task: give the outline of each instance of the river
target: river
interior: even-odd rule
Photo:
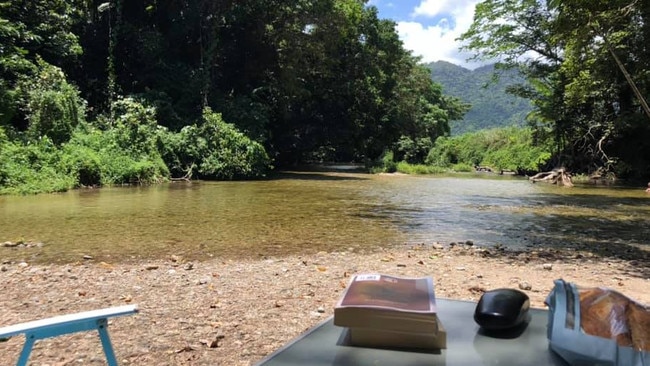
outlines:
[[[437,242],[444,244],[470,240],[477,246],[501,244],[513,248],[560,245],[565,246],[598,244],[650,248],[650,196],[641,188],[581,186],[566,188],[545,184],[533,184],[523,178],[476,174],[441,176],[372,175],[341,171],[335,172],[285,172],[270,180],[239,182],[180,182],[142,187],[117,187],[77,190],[64,193],[29,196],[0,196],[0,241],[39,243],[37,247],[0,248],[0,261],[23,260],[30,262],[74,262],[88,256],[104,261],[119,261],[162,257],[173,255],[196,259],[208,258],[261,257],[335,250],[360,251],[373,248]]]

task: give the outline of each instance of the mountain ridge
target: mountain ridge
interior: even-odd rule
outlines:
[[[463,120],[450,122],[452,135],[456,135],[486,129],[514,126],[525,126],[525,116],[532,111],[532,106],[528,100],[506,93],[506,88],[513,85],[525,83],[525,79],[515,70],[505,70],[499,72],[499,77],[495,79],[495,64],[489,64],[473,70],[445,61],[436,61],[425,65],[431,72],[432,80],[441,84],[444,94],[456,97],[471,105],[471,109],[466,114]]]

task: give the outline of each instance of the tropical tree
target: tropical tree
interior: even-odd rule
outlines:
[[[650,148],[647,141],[650,131],[644,98],[648,90],[648,49],[644,46],[650,38],[649,7],[640,1],[586,1],[488,0],[477,4],[474,23],[462,37],[467,49],[474,51],[479,58],[499,58],[503,67],[520,67],[530,79],[532,87],[513,88],[514,92],[532,99],[537,109],[530,121],[541,129],[548,128],[555,139],[557,148],[555,164],[564,164],[575,170],[609,172],[625,176],[642,176],[649,171],[647,152]]]
[[[0,51],[0,123],[22,131],[27,130],[29,120],[25,118],[25,106],[17,87],[21,79],[28,78],[36,78],[40,68],[36,61],[41,59],[43,63],[61,67],[74,63],[82,51],[77,36],[72,29],[75,23],[80,17],[79,10],[74,2],[59,0],[53,0],[15,1],[0,1]]]

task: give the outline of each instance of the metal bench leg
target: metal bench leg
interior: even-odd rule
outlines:
[[[17,366],[26,366],[32,349],[36,339],[34,335],[32,334],[26,334],[26,339],[24,345],[17,363]]]
[[[101,319],[97,321],[97,327],[105,355],[109,366],[118,366],[116,359],[110,339],[107,327],[108,328],[107,319]]]

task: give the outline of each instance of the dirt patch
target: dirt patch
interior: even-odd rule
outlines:
[[[315,255],[243,260],[212,260],[201,262],[188,262],[178,257],[145,262],[115,264],[86,260],[66,265],[31,265],[27,263],[5,263],[0,266],[0,326],[51,316],[126,304],[138,304],[140,314],[113,319],[110,323],[110,333],[119,363],[127,365],[252,365],[301,333],[332,315],[334,305],[353,273],[378,272],[401,276],[434,276],[437,297],[471,300],[478,300],[483,291],[503,287],[526,288],[534,307],[545,307],[543,301],[553,287],[553,280],[560,278],[585,286],[601,286],[615,289],[642,303],[650,304],[647,256],[631,260],[597,257],[588,252],[550,250],[514,252],[501,249],[457,245],[453,247],[410,246],[373,252],[352,252],[319,253]],[[37,342],[30,359],[32,365],[57,365],[104,364],[102,350],[96,333],[86,332]],[[0,343],[0,365],[15,364],[24,340],[20,335]]]

